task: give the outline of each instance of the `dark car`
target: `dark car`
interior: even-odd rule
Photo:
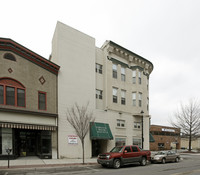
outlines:
[[[152,155],[151,162],[154,163],[159,163],[174,162],[179,162],[180,158],[180,155],[177,153],[173,151],[160,151],[157,153],[153,156]]]
[[[131,164],[138,162],[143,166],[145,166],[147,162],[147,160],[150,161],[151,159],[151,152],[149,151],[145,151],[139,148],[139,147],[135,145],[131,145],[129,146],[123,146],[115,147],[108,153],[99,154],[97,161],[100,164],[104,167],[110,167],[119,168],[124,165]]]

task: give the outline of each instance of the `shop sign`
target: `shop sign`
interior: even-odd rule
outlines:
[[[78,144],[78,136],[74,135],[68,135],[68,144]]]
[[[169,132],[175,132],[175,130],[173,129],[162,128],[162,131]]]

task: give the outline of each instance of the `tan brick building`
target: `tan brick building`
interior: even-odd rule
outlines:
[[[180,130],[181,129],[172,127],[156,125],[151,125],[150,128],[150,132],[152,135],[155,141],[156,142],[150,142],[150,150],[152,151],[165,150],[169,150],[173,148],[174,149],[180,149],[180,141],[181,143],[180,134]]]

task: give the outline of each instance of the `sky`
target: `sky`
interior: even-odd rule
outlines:
[[[72,27],[95,38],[97,47],[101,47],[106,40],[111,40],[120,45],[152,62],[154,66],[154,69],[150,76],[150,90],[149,94],[150,104],[150,112],[152,124],[170,126],[169,119],[173,119],[173,114],[178,108],[181,102],[186,103],[191,99],[199,99],[200,81],[199,75],[200,71],[199,67],[200,63],[200,0],[28,0],[0,0],[1,7],[0,14],[0,37],[9,38],[17,42],[44,57],[48,59],[51,52],[51,43],[57,20]]]

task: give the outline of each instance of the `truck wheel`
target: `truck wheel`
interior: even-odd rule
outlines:
[[[119,159],[115,159],[113,163],[113,167],[116,169],[120,168],[121,164],[121,161]]]
[[[142,159],[140,163],[141,166],[145,166],[147,163],[147,161],[145,157],[142,157]]]
[[[164,157],[162,160],[163,165],[164,164],[166,163],[166,159]]]

